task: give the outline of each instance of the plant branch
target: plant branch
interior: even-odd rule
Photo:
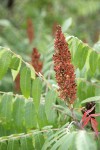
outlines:
[[[35,71],[37,70],[34,69],[36,75],[39,77],[45,82],[49,89],[53,88],[52,87],[52,86],[45,78],[39,71],[39,73]],[[0,46],[0,47],[5,48],[6,48],[6,50],[10,51],[12,54],[18,56],[16,57],[20,57],[20,55],[19,55],[15,53],[10,49],[5,47]],[[22,58],[22,56],[21,58],[22,62],[26,65],[28,65],[29,64],[30,65],[29,63],[24,61]]]
[[[78,121],[74,113],[73,108],[70,109],[68,106],[68,108],[70,112],[69,113],[69,114],[65,112],[63,107],[62,106],[62,110],[55,105],[52,107],[61,113],[63,113],[63,114],[72,118],[74,122],[74,125],[78,127],[80,129],[82,129],[81,126],[80,122]]]

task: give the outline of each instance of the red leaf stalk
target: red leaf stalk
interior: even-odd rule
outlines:
[[[41,72],[43,65],[43,64],[40,60],[40,55],[37,49],[35,48],[33,48],[31,59],[31,61],[32,65],[37,73]]]
[[[55,54],[53,55],[54,65],[54,69],[56,73],[56,79],[59,87],[58,91],[60,92],[60,95],[59,95],[61,99],[70,103],[74,103],[74,102],[76,98],[76,87],[75,78],[74,67],[71,63],[71,54],[69,50],[68,45],[65,39],[64,34],[63,34],[60,26],[57,26],[57,30],[56,33],[54,46],[55,48]]]
[[[90,122],[92,127],[92,131],[93,129],[97,137],[98,135],[98,123],[95,118],[96,117],[100,116],[100,113],[96,114],[95,113],[95,106],[93,102],[90,102],[90,105],[89,102],[87,106],[89,107],[94,106],[90,109],[85,111],[82,118],[81,123],[82,121],[82,128],[83,128]]]

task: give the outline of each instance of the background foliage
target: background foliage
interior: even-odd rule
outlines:
[[[100,23],[99,17],[100,9],[100,2],[97,0],[93,1],[79,0],[58,0],[52,1],[54,0],[25,0],[22,2],[19,0],[15,0],[12,7],[8,7],[8,1],[6,0],[0,2],[0,72],[0,150],[11,150],[29,150],[33,149],[40,150],[40,149],[45,150],[49,149],[54,150],[58,149],[61,150],[83,150],[83,148],[87,150],[98,150],[100,147],[100,136],[95,141],[94,133],[91,129],[91,125],[89,125],[83,130],[79,130],[79,128],[72,119],[72,112],[68,106],[64,102],[59,99],[57,91],[57,85],[53,68],[53,63],[52,58],[54,51],[54,45],[53,43],[56,24],[60,24],[64,33],[70,49],[72,57],[72,62],[75,67],[77,90],[77,99],[75,103],[73,112],[79,124],[82,117],[81,108],[86,106],[86,102],[95,101],[96,105],[96,112],[100,113],[100,41],[99,43]],[[31,56],[33,47],[36,47],[40,53],[43,64],[42,74],[38,74],[38,78],[35,74],[36,73],[34,69],[31,65]],[[32,42],[30,42],[28,31],[28,21],[31,19],[33,36]],[[15,79],[18,73],[20,73],[20,89],[18,93],[15,88],[16,84]],[[100,132],[100,117],[98,117],[99,130]]]

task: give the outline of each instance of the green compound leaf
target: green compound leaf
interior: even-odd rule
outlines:
[[[37,128],[37,119],[36,112],[33,101],[27,101],[25,107],[25,125],[27,129],[33,128]]]
[[[10,65],[10,68],[16,70],[18,69],[20,62],[20,57],[19,57],[15,55],[13,55],[12,58]]]
[[[20,140],[21,146],[21,150],[34,150],[33,144],[33,140],[31,136],[23,136],[23,138],[22,136]]]
[[[52,90],[48,92],[45,99],[45,110],[48,122],[51,124],[54,124],[56,121],[57,114],[55,110],[54,111],[53,106],[55,103],[57,95],[55,91]]]
[[[82,130],[78,132],[76,139],[76,146],[77,150],[97,150],[96,143],[92,136],[90,135],[85,131],[82,131]]]
[[[31,74],[30,67],[29,69],[26,65],[22,70],[20,76],[20,85],[22,94],[27,98],[30,96],[31,86]]]
[[[85,103],[94,101],[95,102],[100,103],[100,96],[94,96],[96,97],[91,97],[86,99],[81,102],[81,103]]]
[[[33,80],[32,87],[32,95],[34,102],[35,107],[38,112],[38,110],[40,102],[41,95],[42,91],[42,83],[40,79],[39,78],[35,78],[37,79]]]
[[[12,138],[14,139],[10,139],[8,142],[7,150],[20,150],[20,146],[19,139],[17,138]]]
[[[4,121],[2,122],[9,123],[7,122],[11,123],[12,115],[12,102],[13,96],[10,94],[4,94],[2,97],[0,105],[0,113],[1,119]]]
[[[0,52],[0,80],[3,78],[7,71],[9,67],[11,60],[11,54],[9,50],[5,50],[5,49],[1,51]]]
[[[15,101],[14,99],[13,110],[13,117],[15,125],[17,128],[17,129],[21,129],[23,126],[24,119],[25,113],[25,108],[24,110],[25,105],[25,101],[23,97],[16,97]]]
[[[2,140],[2,142],[0,142],[0,150],[7,150],[7,141],[6,140]]]
[[[98,54],[94,51],[93,50],[90,54],[89,61],[90,68],[92,73],[94,74],[96,70],[97,66],[98,58]]]

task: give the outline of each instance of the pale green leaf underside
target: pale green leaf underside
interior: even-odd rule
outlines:
[[[86,99],[81,102],[81,103],[85,103],[94,101],[95,102],[100,103],[100,96],[94,96],[96,97],[91,97]]]

